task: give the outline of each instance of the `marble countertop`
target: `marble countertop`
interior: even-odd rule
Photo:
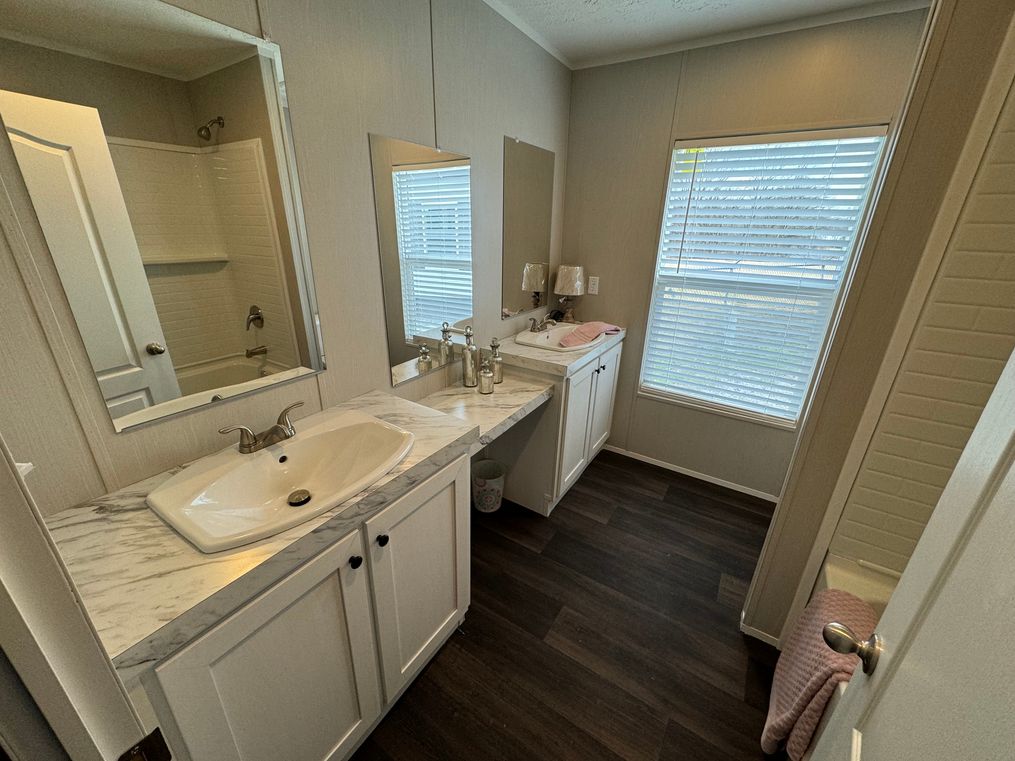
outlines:
[[[587,349],[570,352],[558,352],[519,344],[511,337],[502,340],[500,349],[505,364],[556,376],[568,377],[592,361],[603,352],[621,342],[626,337],[626,330],[615,335],[607,335],[601,343]]]
[[[472,446],[474,454],[550,399],[554,389],[552,382],[519,378],[505,373],[503,382],[495,385],[495,393],[487,395],[479,394],[477,388],[465,388],[459,383],[421,399],[419,403],[464,420],[468,423],[479,427],[480,433],[479,440]]]
[[[358,496],[312,520],[257,543],[214,554],[202,554],[167,525],[144,503],[148,493],[183,467],[176,468],[47,518],[47,525],[102,642],[124,681],[132,680],[203,633],[404,494],[454,460],[470,452],[479,439],[478,425],[382,392],[372,392],[335,406],[318,416],[353,408],[407,429],[416,435],[413,449],[399,466]],[[313,415],[296,422],[311,421]]]

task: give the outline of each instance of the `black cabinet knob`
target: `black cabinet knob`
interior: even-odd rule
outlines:
[[[385,547],[389,542],[389,536],[385,534],[381,534],[376,538],[377,544],[381,547]]]
[[[602,365],[599,369],[600,371],[604,371],[608,368],[607,367],[606,365]]]
[[[358,569],[363,563],[363,558],[360,556],[352,556],[349,561],[349,565],[354,569]]]

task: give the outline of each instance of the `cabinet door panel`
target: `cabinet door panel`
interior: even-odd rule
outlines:
[[[609,438],[610,433],[622,345],[618,345],[599,358],[597,369],[594,393],[590,413],[588,458],[592,459]]]
[[[401,689],[429,659],[458,624],[468,605],[469,593],[469,498],[468,459],[462,458],[368,521],[366,527],[384,686],[387,700],[392,701]]]
[[[363,553],[361,534],[356,531],[268,591],[156,670],[155,674],[182,740],[193,761],[205,759],[247,761],[319,761],[344,757],[379,714],[380,703],[366,567],[351,568],[349,557]]]
[[[598,365],[593,364],[578,372],[567,381],[566,386],[558,473],[559,477],[557,496],[563,494],[573,483],[583,471],[587,463],[590,406],[596,377],[595,371]]]

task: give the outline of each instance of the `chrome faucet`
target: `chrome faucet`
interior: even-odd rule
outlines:
[[[546,330],[550,327],[556,326],[556,321],[551,319],[547,316],[543,316],[542,320],[538,321],[534,318],[529,318],[530,326],[529,331],[535,333],[541,332]]]
[[[303,406],[304,402],[300,401],[289,405],[279,414],[276,424],[265,431],[257,434],[253,433],[250,428],[241,425],[229,426],[219,429],[219,434],[226,434],[236,431],[240,431],[240,437],[238,450],[240,454],[251,454],[276,443],[292,438],[296,433],[295,428],[288,414],[291,410]]]

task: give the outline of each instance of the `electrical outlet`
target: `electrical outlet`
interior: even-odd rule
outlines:
[[[590,276],[588,279],[588,295],[598,295],[599,291],[599,276]]]

